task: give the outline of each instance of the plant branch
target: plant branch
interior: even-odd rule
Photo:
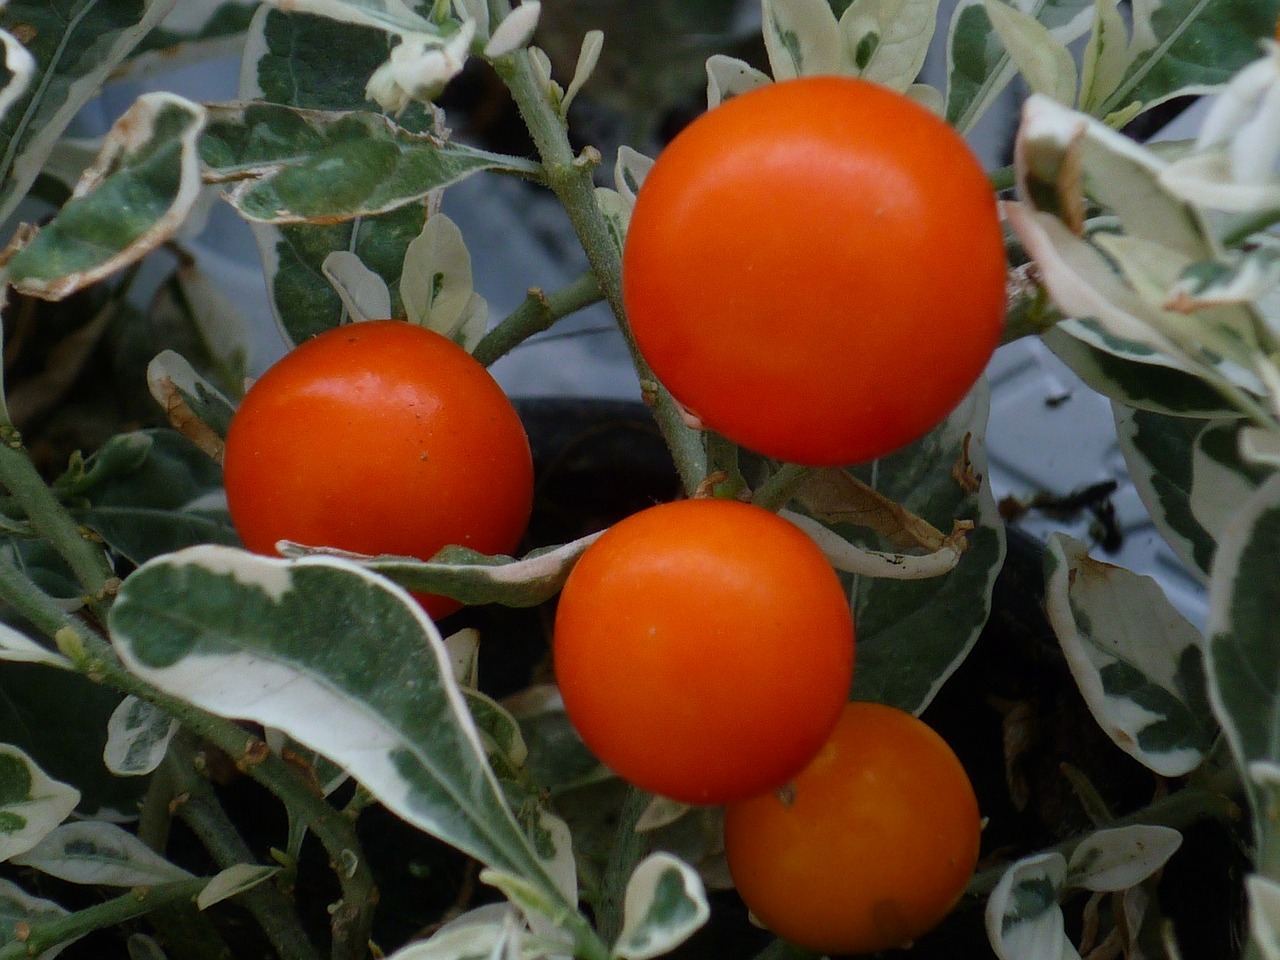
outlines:
[[[23,447],[18,433],[11,423],[0,421],[0,483],[9,490],[21,507],[34,532],[48,541],[71,568],[87,597],[87,601],[96,614],[102,614],[101,604],[113,579],[113,573],[101,544],[87,537],[40,475]]]
[[[536,288],[530,290],[521,305],[489,331],[479,342],[473,352],[475,359],[485,366],[489,366],[531,337],[548,329],[558,320],[602,300],[603,294],[594,273],[587,273],[562,290],[548,295]]]
[[[91,907],[52,919],[31,922],[24,938],[0,947],[0,960],[31,960],[60,945],[68,943],[97,930],[116,925],[162,907],[192,901],[208,883],[207,879],[193,879],[147,887],[137,887],[124,894]]]
[[[752,495],[752,503],[775,512],[785,506],[797,490],[811,474],[813,468],[784,462],[760,486]]]
[[[377,895],[371,873],[360,848],[353,824],[318,795],[280,758],[273,754],[262,740],[230,720],[209,714],[182,700],[162,692],[123,668],[110,645],[81,621],[67,614],[46,594],[24,576],[11,559],[0,555],[0,597],[33,625],[55,641],[59,650],[84,674],[124,694],[129,694],[156,705],[178,719],[186,728],[225,752],[242,771],[268,789],[313,831],[326,850],[341,886],[342,899],[332,916],[332,960],[363,960],[366,954]]]
[[[636,346],[626,321],[621,282],[621,248],[597,201],[592,171],[600,155],[590,147],[581,157],[575,156],[562,118],[546,96],[527,50],[521,50],[493,59],[492,65],[509,90],[542,159],[547,184],[562,204],[577,235],[603,295],[615,314],[645,392],[651,396],[655,419],[670,450],[686,493],[692,493],[706,475],[706,459],[700,434],[685,423],[673,398],[659,383]],[[498,23],[511,11],[510,0],[489,0],[491,22]]]
[[[177,814],[191,828],[221,870],[242,863],[255,863],[256,859],[217,799],[209,782],[197,772],[195,752],[187,737],[175,739],[164,764],[181,798]],[[282,960],[319,960],[319,955],[298,920],[294,906],[273,879],[245,891],[237,898],[253,916]]]
[[[613,944],[623,928],[624,893],[629,878],[645,855],[648,846],[647,837],[635,828],[652,799],[651,795],[634,787],[629,787],[619,814],[619,820],[602,881],[602,892],[597,919],[597,930],[606,944]]]

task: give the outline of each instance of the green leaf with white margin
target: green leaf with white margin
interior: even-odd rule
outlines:
[[[742,60],[722,54],[714,54],[706,60],[706,71],[708,80],[707,91],[707,109],[713,109],[730,98],[768,84],[772,82],[769,76]]]
[[[904,580],[858,577],[854,589],[854,617],[858,627],[858,667],[855,672],[852,697],[885,703],[916,714],[925,708],[972,648],[989,615],[992,590],[1005,555],[1005,528],[990,488],[984,439],[989,411],[989,387],[983,379],[945,422],[919,441],[868,466],[857,468],[854,473],[880,493],[941,529],[949,530],[955,520],[972,521],[975,526],[967,535],[968,549],[950,573],[927,579]],[[839,527],[838,531],[853,543],[873,547],[881,545],[856,528]],[[952,474],[955,467],[979,482],[974,488],[965,489]]]
[[[919,76],[938,22],[939,0],[854,0],[841,15],[839,24],[843,39],[845,60],[860,77],[901,92],[906,91]]]
[[[346,560],[314,556],[294,561],[263,557],[225,547],[194,547],[145,564],[126,579],[108,618],[113,643],[127,667],[160,688],[218,715],[251,720],[280,730],[344,767],[391,812],[484,863],[511,873],[556,903],[560,896],[508,806],[454,677],[447,653],[435,625],[405,591]]]
[[[1075,104],[1078,78],[1074,57],[1065,44],[1059,40],[1036,18],[999,0],[985,0],[985,8],[992,25],[1013,62],[1031,90],[1070,107]]]
[[[329,226],[251,224],[262,260],[270,305],[286,343],[296,344],[339,324],[347,316],[341,299],[323,272],[323,262],[334,252],[350,253],[382,279],[393,297],[389,316],[404,316],[397,295],[406,248],[422,228],[429,204],[410,204],[387,214]],[[249,28],[242,67],[239,95],[242,100],[264,100],[283,105],[320,110],[368,109],[364,82],[388,57],[390,38],[380,30],[297,13],[287,14],[263,5]],[[436,117],[416,103],[398,117],[399,126],[419,132],[434,129]]]
[[[435,23],[415,12],[412,5],[404,0],[265,0],[270,3],[283,9],[330,18],[344,24],[372,27],[394,34],[419,33],[439,35],[440,31]]]
[[[1174,608],[1154,579],[1088,557],[1087,545],[1059,533],[1050,539],[1045,551],[1046,612],[1074,678],[1094,718],[1117,746],[1160,776],[1178,777],[1196,768],[1216,737],[1204,693],[1204,669],[1199,632]]]
[[[1280,288],[1280,247],[1269,243],[1269,234],[1255,235],[1259,243],[1246,249],[1235,249],[1216,260],[1199,262],[1188,266],[1170,292],[1170,299],[1178,302],[1180,308],[1198,309],[1204,306],[1231,304],[1250,304],[1272,295]]]
[[[155,356],[147,368],[148,390],[164,411],[172,417],[176,405],[181,404],[219,440],[224,438],[235,410],[234,405],[219,390],[198,374],[187,360],[172,350],[165,350]],[[213,454],[202,444],[198,444],[203,449]],[[194,440],[188,432],[183,434]]]
[[[48,155],[79,110],[100,92],[104,82],[127,56],[174,7],[178,0],[11,0],[0,9],[0,28],[20,35],[35,61],[35,75],[24,93],[0,120],[0,221],[8,220],[39,174]]]
[[[67,204],[9,262],[9,280],[19,291],[46,299],[60,299],[136,261],[164,243],[179,230],[201,193],[200,164],[196,147],[205,122],[205,108],[172,94],[155,92],[141,97],[113,127],[94,166],[84,175]]]
[[[1275,615],[1280,606],[1280,579],[1277,575],[1277,559],[1280,555],[1280,474],[1269,479],[1244,503],[1221,534],[1211,570],[1206,655],[1206,670],[1211,704],[1240,768],[1250,770],[1264,764],[1273,766],[1280,758],[1275,732],[1280,725],[1280,676],[1274,667],[1280,660],[1280,620]],[[1260,802],[1262,788],[1251,775],[1245,781],[1252,799],[1258,838],[1268,831],[1270,805]],[[1276,795],[1275,785],[1269,781],[1266,792]]]
[[[447,215],[438,212],[429,216],[420,235],[409,244],[400,281],[400,293],[409,321],[445,336],[470,352],[487,330],[488,308],[486,301],[474,291],[471,257],[459,228]]]
[[[210,124],[200,145],[207,176],[215,180],[242,179],[225,197],[247,220],[275,224],[308,223],[329,224],[386,212],[421,200],[436,191],[478,172],[496,170],[528,176],[538,175],[541,166],[533,162],[485,151],[406,130],[380,114],[355,111],[314,111],[263,102],[210,107]]]
[[[1066,880],[1067,862],[1061,854],[1052,852],[1027,857],[1009,867],[988,899],[985,912],[988,937],[997,957],[1006,960],[1080,960],[1080,955],[1066,935],[1064,920],[1059,901]]]
[[[613,956],[625,960],[646,960],[666,954],[682,943],[708,920],[710,912],[701,880],[690,867],[668,853],[654,853],[639,864],[628,881],[624,899],[624,919],[623,928],[613,949]]]
[[[536,947],[522,927],[516,913],[508,903],[485,905],[467,912],[446,924],[426,939],[414,942],[388,956],[387,960],[505,960],[509,955],[522,960],[534,960],[547,954]]]
[[[43,921],[57,920],[67,915],[68,911],[55,902],[33,896],[9,880],[0,878],[0,943],[8,944],[18,942],[18,927],[29,928]],[[51,960],[70,944],[70,940],[41,954],[35,960]]]
[[[1012,59],[1000,40],[987,13],[986,0],[960,0],[952,14],[947,41],[947,67],[946,118],[963,133],[969,133],[1017,74]],[[1069,45],[1088,30],[1092,20],[1093,0],[1016,0],[1011,6],[1033,17],[1047,28],[1056,41]]]
[[[450,597],[467,605],[495,603],[511,607],[535,607],[560,591],[574,563],[599,535],[595,533],[563,545],[536,549],[520,559],[482,554],[457,546],[447,547],[429,561],[397,557],[372,558],[328,548],[311,548],[281,540],[279,547],[284,556],[299,557],[308,555],[341,557],[383,575],[412,591]]]
[[[80,793],[74,787],[50,778],[24,751],[7,744],[0,744],[0,862],[27,852],[69,816],[79,801]]]
[[[762,0],[763,37],[774,80],[779,81],[798,77],[841,72],[842,40],[838,22],[826,0]]]
[[[66,670],[75,670],[72,661],[56,651],[34,641],[8,624],[0,623],[0,661],[44,664]]]
[[[375,272],[364,265],[355,254],[342,250],[331,252],[324,260],[320,268],[341,299],[346,312],[354,322],[392,318],[391,295],[384,280]]]
[[[1256,57],[1258,39],[1271,36],[1280,13],[1280,0],[1158,0],[1137,0],[1132,4],[1134,41],[1137,54],[1129,63],[1122,79],[1094,111],[1103,117],[1138,102],[1146,109],[1189,89],[1193,92],[1205,92],[1207,88],[1225,83],[1239,69]]]
[[[1068,885],[1098,892],[1119,892],[1138,885],[1158,872],[1181,846],[1182,836],[1179,831],[1166,826],[1138,824],[1099,830],[1084,838],[1071,854],[1066,881]]]
[[[614,170],[614,183],[616,191],[626,203],[629,208],[633,208],[638,191],[654,164],[653,159],[625,145],[619,147]],[[710,59],[707,65],[710,71]],[[765,78],[764,83],[770,82]]]
[[[1114,406],[1118,442],[1140,498],[1167,543],[1190,570],[1207,582],[1216,542],[1239,508],[1273,471],[1244,459],[1241,452],[1241,434],[1249,429],[1247,422],[1237,418],[1210,420],[1166,416]]]
[[[595,71],[604,46],[604,32],[597,29],[588,31],[583,38],[572,79],[562,95],[558,108],[561,118],[567,118],[568,112],[573,101]],[[533,4],[527,2],[517,9],[522,10],[530,8]]]
[[[106,767],[117,776],[142,776],[154,772],[163,760],[170,742],[178,729],[178,721],[152,704],[129,695],[110,716],[107,728],[107,740],[103,757]]]
[[[22,854],[11,857],[9,861],[73,883],[121,887],[145,886],[191,878],[191,874],[156,853],[134,835],[111,823],[93,820],[64,823],[47,835],[34,847]]]
[[[224,869],[214,876],[196,898],[196,907],[203,911],[216,904],[252,889],[280,872],[279,867],[245,863],[233,865]]]
[[[1210,419],[1235,416],[1221,393],[1202,378],[1189,372],[1151,361],[1154,356],[1150,347],[1106,335],[1094,321],[1068,320],[1056,325],[1041,335],[1043,342],[1088,386],[1124,406],[1177,417]],[[1101,339],[1109,349],[1102,349],[1095,345]]]
[[[1116,215],[1128,235],[1156,243],[1185,256],[1191,262],[1210,259],[1216,249],[1201,214],[1191,205],[1170,194],[1160,183],[1160,176],[1170,162],[1158,152],[1137,143],[1087,115],[1035,94],[1025,102],[1015,145],[1015,165],[1020,198],[1040,212],[1054,214],[1078,231],[1076,211],[1083,209],[1086,196]]]
[[[1081,110],[1096,115],[1106,98],[1118,87],[1131,64],[1155,42],[1155,38],[1140,25],[1131,35],[1115,0],[1095,0],[1094,26],[1083,55],[1079,103]]]
[[[528,750],[517,722],[501,705],[485,694],[473,689],[464,689],[463,693],[491,764],[499,777],[515,772],[523,765],[528,755]]]

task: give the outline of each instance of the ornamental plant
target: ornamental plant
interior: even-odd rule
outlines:
[[[899,948],[1021,960],[1178,954],[1203,906],[1162,898],[1161,873],[1176,869],[1185,837],[1202,830],[1243,880],[1220,919],[1247,957],[1280,957],[1279,787],[1280,325],[1277,0],[911,0],[761,0],[758,36],[736,3],[660,4],[614,31],[563,30],[569,4],[486,0],[10,0],[0,6],[0,210],[6,223],[5,383],[0,402],[0,959],[64,956],[639,960],[697,948],[720,918],[754,909],[771,934],[740,925],[743,954],[774,958]],[[978,373],[998,338],[1036,337],[1112,403],[1119,445],[1154,524],[1210,595],[1206,633],[1180,616],[1155,582],[1092,556],[1090,545],[1058,534],[1041,551],[1044,627],[1035,665],[1057,664],[1086,720],[1069,731],[1112,752],[1093,770],[1048,757],[1066,812],[1032,838],[1009,828],[1027,802],[1028,703],[1001,700],[980,643],[1009,543],[985,463],[989,389]],[[598,529],[516,545],[533,489],[523,437],[482,368],[599,300],[614,313],[684,499]],[[251,223],[286,358],[259,381],[264,392],[332,338],[414,327],[466,369],[472,400],[427,438],[403,415],[426,395],[379,388],[369,421],[307,405],[263,421],[245,384],[246,333],[188,249],[214,203]],[[564,290],[535,290],[507,317],[490,317],[460,230],[440,209],[443,190],[477,174],[524,179],[562,206],[590,269]],[[739,152],[690,136],[662,157],[646,104],[612,164],[579,138],[574,104],[651,70],[658,49],[681,85],[693,51],[710,127],[726,120]],[[141,96],[97,143],[67,136],[73,118],[112,78],[232,51],[242,58],[237,98],[208,104],[163,92]],[[481,148],[453,135],[444,101],[465,67],[504,87],[532,144],[528,155]],[[499,695],[486,676],[535,622],[506,611],[550,606],[565,587],[561,664],[542,663]],[[1010,88],[1028,91],[1008,167],[981,175],[962,141]],[[1156,108],[1206,92],[1218,95],[1195,141],[1143,145],[1135,133]],[[949,703],[985,753],[952,748],[917,717],[945,719]],[[851,89],[872,108],[807,142]],[[1103,783],[1107,765],[1137,771],[1140,798]],[[628,673],[599,648],[618,637],[642,668]],[[422,905],[452,863],[449,909]],[[772,740],[800,709],[814,722],[783,746]],[[663,547],[610,551],[646,525]],[[946,65],[937,86],[921,78],[934,39]],[[884,797],[856,790],[857,776],[884,767]],[[468,524],[419,538],[434,512]],[[395,527],[389,540],[344,537],[369,525]],[[717,538],[680,517],[717,514]],[[718,793],[687,782],[711,775],[734,786]],[[978,723],[1002,702],[1004,730]],[[375,368],[400,375],[405,349]],[[742,208],[716,190],[743,184]],[[778,574],[777,603],[757,587]]]

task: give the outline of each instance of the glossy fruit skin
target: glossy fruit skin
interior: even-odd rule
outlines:
[[[774,793],[726,807],[724,833],[728,866],[740,894],[752,913],[775,934],[816,952],[863,954],[907,945],[940,922],[959,899],[977,864],[981,824],[976,798],[965,770],[946,742],[924,723],[904,711],[874,703],[850,702],[826,745],[794,782],[794,799],[789,807]]]
[[[759,453],[800,464],[837,465],[868,461],[916,440],[944,419],[979,378],[1000,337],[1005,309],[1006,258],[995,197],[986,174],[961,137],[939,117],[900,94],[866,81],[839,77],[811,77],[774,83],[735,97],[693,121],[661,152],[638,192],[624,247],[623,288],[627,317],[641,353],[676,399],[714,430]]]
[[[699,499],[654,506],[620,521],[588,548],[570,575],[559,600],[554,633],[555,673],[569,718],[594,754],[624,779],[648,791],[691,804],[718,804],[778,787],[803,768],[831,731],[848,697],[854,658],[854,632],[848,597],[825,557],[805,534],[771,512],[739,502]]]
[[[518,544],[530,516],[533,482],[532,460],[526,433],[511,403],[484,367],[446,337],[400,320],[375,320],[345,325],[322,333],[288,353],[253,384],[233,417],[225,443],[224,480],[232,520],[247,549],[273,555],[280,539],[368,554],[391,554],[428,559],[444,546],[457,544],[488,554],[510,554]],[[453,599],[419,596],[428,613],[437,618],[459,607]]]

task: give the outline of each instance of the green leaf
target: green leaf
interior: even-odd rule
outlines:
[[[1225,83],[1233,73],[1257,56],[1259,38],[1272,36],[1280,11],[1279,0],[1149,0],[1139,0],[1133,4],[1135,39],[1141,52],[1135,57],[1122,79],[1096,110],[1102,116],[1136,102],[1150,107],[1190,86],[1203,87]]]
[[[406,249],[422,228],[427,214],[423,205],[411,204],[387,214],[330,226],[253,224],[253,231],[261,253],[271,306],[287,343],[296,344],[343,321],[344,304],[324,274],[323,263],[335,251],[351,254],[383,280],[392,295],[391,317],[405,315],[397,295]],[[282,105],[321,110],[350,110],[370,107],[364,92],[365,81],[387,58],[390,39],[380,30],[297,13],[286,14],[264,5],[249,30],[242,72],[241,99],[264,99]],[[434,130],[435,118],[415,103],[397,118],[402,127],[419,132]]]
[[[63,824],[49,833],[34,848],[11,858],[12,862],[73,883],[122,887],[145,886],[190,878],[191,874],[157,854],[134,835],[111,823],[90,820]]]
[[[985,0],[985,10],[1002,44],[1031,90],[1069,106],[1074,105],[1076,98],[1077,72],[1074,58],[1066,44],[1059,40],[1036,18],[1008,5],[1001,0]]]
[[[613,955],[621,960],[646,960],[666,954],[682,943],[708,920],[710,912],[701,880],[690,867],[668,854],[655,852],[637,866],[628,882],[624,898],[624,919],[623,928],[613,949]]]
[[[4,663],[0,665],[0,742],[12,744],[37,760],[48,775],[75,787],[80,793],[79,807],[80,814],[115,819],[137,813],[137,804],[147,784],[142,778],[122,778],[111,775],[103,760],[109,718],[121,702],[120,695],[78,673],[50,668],[44,664]]]
[[[859,634],[852,698],[886,703],[914,713],[923,710],[973,646],[990,612],[991,592],[1005,554],[1005,533],[990,489],[984,441],[989,405],[988,389],[984,380],[943,424],[919,442],[855,472],[878,491],[940,529],[949,531],[956,520],[972,521],[976,527],[967,534],[968,548],[955,569],[946,575],[913,581],[860,577],[856,581],[854,616]],[[953,467],[963,470],[967,452],[968,473],[980,484],[968,491],[952,476]],[[839,530],[854,543],[873,544],[865,532]]]
[[[215,462],[175,431],[162,429],[117,436],[90,458],[88,479],[75,491],[89,503],[72,511],[78,520],[99,535],[111,548],[136,563],[188,546],[204,543],[240,544],[221,496],[221,470]],[[145,454],[133,465],[108,466],[103,462],[114,458],[121,445],[145,441]]]
[[[16,943],[19,925],[29,927],[44,921],[54,920],[66,916],[68,911],[52,901],[32,896],[9,880],[0,878],[0,943]],[[40,955],[36,960],[52,960],[67,944],[62,944]]]
[[[467,605],[497,603],[512,607],[536,606],[553,596],[560,590],[573,565],[599,534],[593,534],[567,544],[537,549],[518,560],[509,557],[484,555],[463,547],[447,547],[429,561],[395,557],[370,558],[325,548],[314,550],[285,542],[280,549],[287,556],[338,556],[381,574],[412,591],[451,597]]]
[[[142,96],[113,127],[94,166],[81,181],[71,199],[9,262],[9,279],[21,292],[47,299],[59,299],[105,277],[156,249],[178,231],[200,196],[201,184],[196,144],[205,123],[205,109],[173,94],[155,93]]]
[[[1151,412],[1186,418],[1218,418],[1235,416],[1220,391],[1194,374],[1157,362],[1150,348],[1138,343],[1108,336],[1104,338],[1108,349],[1101,349],[1096,344],[1102,335],[1099,329],[1077,321],[1061,323],[1042,334],[1042,339],[1064,363],[1091,388],[1125,406]]]
[[[407,249],[400,284],[401,298],[410,322],[442,334],[468,350],[474,347],[487,330],[488,306],[474,291],[471,257],[459,228],[446,214],[436,213],[429,216],[419,236],[412,241]]]
[[[74,787],[50,778],[23,750],[8,744],[0,744],[0,861],[11,859],[33,848],[71,813],[79,800],[80,794]]]
[[[970,132],[1017,73],[1013,61],[1000,40],[985,7],[986,0],[960,0],[952,16],[947,43],[947,67],[946,118],[963,133]],[[1043,24],[1058,43],[1069,44],[1080,37],[1090,26],[1094,0],[1018,0],[1009,5]]]
[[[1181,846],[1182,836],[1177,830],[1160,825],[1136,824],[1128,826],[1098,830],[1083,839],[1072,853],[1068,866],[1067,883],[1090,891],[1113,892],[1123,891],[1142,883],[1160,870]]]
[[[178,0],[12,0],[0,9],[0,28],[20,36],[35,60],[36,72],[24,95],[0,119],[0,221],[7,220],[36,179],[51,150],[81,107],[100,92],[103,82],[175,5]]]
[[[986,928],[990,942],[999,960],[1080,960],[1080,956],[1066,935],[1063,915],[1058,902],[1065,882],[1067,862],[1058,852],[1030,856],[1013,864],[1004,874],[989,898],[986,907]]]
[[[309,222],[327,224],[390,211],[425,198],[428,194],[485,169],[534,176],[541,169],[537,164],[408,131],[379,113],[316,111],[266,103],[210,107],[210,124],[200,145],[207,176],[217,180],[245,178],[228,193],[227,199],[247,219],[261,223],[284,224]]]
[[[840,17],[840,26],[844,42],[845,60],[856,68],[862,78],[905,92],[919,75],[938,23],[939,0],[854,0]]]
[[[555,902],[560,897],[504,799],[502,789],[485,760],[483,745],[452,674],[448,654],[435,627],[409,595],[380,577],[334,558],[275,559],[210,545],[151,560],[126,579],[109,617],[112,639],[126,666],[158,687],[219,715],[254,721],[278,729],[344,767],[383,804],[410,823],[485,863],[521,878]]]
[[[778,81],[799,77],[840,72],[842,43],[838,22],[826,0],[761,0],[764,41],[774,79]]]
[[[1128,409],[1117,405],[1114,409],[1120,447],[1138,493],[1158,529],[1178,557],[1204,580],[1208,579],[1217,540],[1238,509],[1269,476],[1270,471],[1242,459],[1239,440],[1248,423],[1237,419],[1195,420]]]
[[[196,905],[199,910],[205,910],[218,903],[236,896],[255,887],[279,873],[281,868],[254,864],[235,864],[221,871],[212,878],[196,899]]]
[[[1204,692],[1204,670],[1199,632],[1172,606],[1155,580],[1088,557],[1086,545],[1059,533],[1050,539],[1046,549],[1046,612],[1073,676],[1094,718],[1117,746],[1156,773],[1168,777],[1182,776],[1197,767],[1216,736]]]
[[[1280,476],[1272,476],[1241,507],[1221,535],[1211,571],[1207,633],[1206,664],[1211,704],[1241,769],[1248,771],[1251,765],[1280,761],[1275,731],[1280,727],[1280,675],[1274,667],[1280,660],[1280,577],[1276,577],[1276,558],[1280,556]],[[1267,811],[1255,802],[1255,820],[1260,838],[1266,834]],[[1252,776],[1245,779],[1255,801],[1260,798],[1259,787]]]
[[[150,703],[128,695],[111,715],[107,725],[107,740],[103,753],[104,763],[111,772],[119,777],[142,776],[154,772],[163,760],[170,742],[178,729],[178,721]]]

